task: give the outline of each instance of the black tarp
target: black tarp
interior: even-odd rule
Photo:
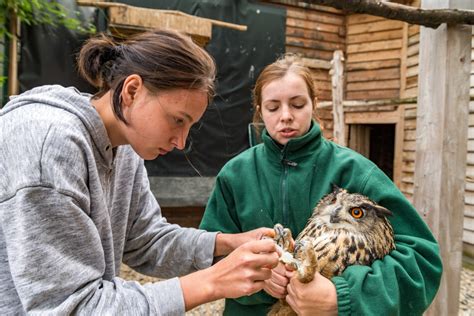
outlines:
[[[141,7],[177,10],[194,15],[248,26],[248,30],[244,32],[223,27],[213,26],[212,39],[205,47],[215,59],[218,68],[217,83],[217,95],[200,121],[192,128],[184,152],[174,151],[153,161],[145,162],[150,176],[215,176],[225,162],[239,153],[249,147],[248,128],[252,115],[251,90],[260,71],[285,51],[285,32],[286,12],[284,8],[255,2],[226,0],[216,1],[190,1],[164,0],[158,1],[130,0],[120,2]],[[75,74],[74,56],[84,38],[64,29],[53,30],[42,27],[27,27],[23,28],[20,74],[20,83],[22,91],[41,84],[58,83],[65,85],[73,85],[85,91],[94,91]]]

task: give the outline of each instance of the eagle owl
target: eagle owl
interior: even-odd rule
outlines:
[[[382,258],[395,248],[393,230],[386,217],[392,215],[391,211],[375,203],[363,195],[349,192],[334,185],[334,191],[323,197],[314,210],[305,227],[297,237],[293,248],[291,235],[291,231],[279,224],[275,224],[275,242],[284,250],[280,260],[294,268],[298,279],[305,284],[313,279],[316,270],[328,279],[341,274],[348,265],[370,265],[374,260]],[[272,308],[269,315],[297,315],[284,300],[280,300]]]

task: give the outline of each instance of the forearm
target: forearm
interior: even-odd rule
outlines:
[[[218,293],[216,289],[214,277],[210,269],[204,269],[191,274],[179,278],[184,298],[185,310],[188,311],[193,308],[202,304],[216,300],[224,297]],[[195,286],[198,284],[200,286]]]

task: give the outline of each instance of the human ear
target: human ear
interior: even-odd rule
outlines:
[[[130,106],[133,104],[133,100],[136,98],[137,94],[142,88],[143,84],[143,80],[140,76],[136,74],[132,74],[125,78],[121,93],[122,101],[122,106]]]

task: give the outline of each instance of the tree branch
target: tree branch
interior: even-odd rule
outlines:
[[[346,12],[355,13],[368,14],[394,20],[398,20],[414,24],[421,25],[432,28],[436,28],[441,24],[445,23],[452,24],[463,24],[474,25],[474,10],[444,9],[423,9],[395,3],[387,2],[383,2],[379,0],[306,0],[305,3],[329,6]]]

